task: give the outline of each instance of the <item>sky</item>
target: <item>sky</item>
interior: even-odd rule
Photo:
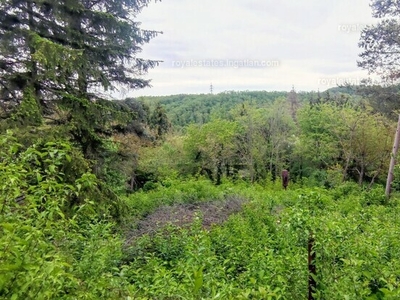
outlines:
[[[209,93],[211,85],[214,93],[249,90],[290,91],[293,85],[296,91],[322,91],[346,82],[356,84],[368,76],[367,72],[357,67],[358,56],[361,51],[358,47],[361,30],[366,26],[377,22],[372,18],[368,0],[338,0],[332,1],[310,0],[200,0],[165,0],[150,3],[137,17],[142,29],[156,30],[164,32],[142,47],[142,51],[137,57],[162,61],[160,65],[150,70],[144,78],[151,79],[151,87],[134,91],[120,90],[120,96],[133,97],[149,95],[196,94]]]

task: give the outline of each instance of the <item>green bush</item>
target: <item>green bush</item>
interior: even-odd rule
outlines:
[[[308,280],[307,249],[310,237],[315,239],[317,299],[399,299],[400,295],[400,244],[398,238],[400,223],[398,212],[400,203],[395,193],[388,204],[381,186],[366,191],[353,184],[346,183],[330,189],[312,187],[283,190],[275,183],[257,184],[224,181],[219,187],[204,179],[180,181],[176,177],[167,179],[147,191],[135,192],[126,198],[127,205],[135,218],[142,217],[163,205],[221,200],[231,195],[248,199],[241,212],[233,215],[223,224],[202,229],[202,216],[198,214],[190,228],[180,228],[169,225],[158,230],[155,234],[138,237],[123,249],[123,240],[116,234],[117,228],[112,217],[114,208],[111,203],[98,201],[98,195],[103,195],[102,184],[91,172],[76,173],[66,179],[64,171],[72,155],[80,156],[67,142],[47,143],[24,148],[9,134],[0,138],[0,187],[2,191],[0,201],[0,299],[297,299],[306,297]]]
[[[25,149],[9,134],[0,137],[0,185],[1,189],[0,204],[0,299],[62,299],[66,298],[105,299],[115,299],[128,294],[129,289],[124,287],[125,283],[124,278],[119,276],[118,264],[121,254],[121,239],[113,234],[114,225],[111,221],[110,210],[105,207],[102,211],[97,208],[98,202],[91,201],[86,197],[97,194],[91,191],[97,188],[95,175],[83,172],[73,183],[66,182],[62,169],[68,163],[71,146],[64,142],[47,143],[40,146],[32,146]]]
[[[388,200],[385,195],[385,191],[383,187],[381,186],[376,186],[368,190],[362,192],[361,197],[361,204],[365,206],[374,205],[382,205],[386,204]]]
[[[127,197],[126,201],[132,213],[137,216],[144,216],[150,213],[160,206],[166,205],[170,205],[178,203],[195,203],[223,199],[225,195],[229,194],[229,184],[218,187],[214,185],[207,179],[190,179],[186,180],[172,179],[166,179],[160,184],[151,184],[151,189],[142,189],[144,190],[132,194]]]
[[[232,215],[222,226],[215,226],[208,230],[200,228],[200,222],[196,221],[190,229],[179,229],[171,226],[154,236],[144,236],[138,239],[134,247],[136,255],[125,271],[138,298],[149,298],[166,299],[173,298],[196,299],[293,299],[306,298],[308,274],[307,259],[307,249],[310,236],[315,238],[314,249],[316,253],[317,289],[315,294],[317,299],[398,299],[400,295],[400,281],[396,272],[400,267],[400,245],[397,238],[400,219],[397,215],[398,201],[392,198],[390,205],[381,205],[382,188],[362,192],[357,185],[346,184],[336,189],[311,188],[285,191],[269,190],[259,185],[227,184],[218,188],[222,191],[244,196],[251,200],[240,214]],[[186,188],[195,184],[186,182]],[[378,198],[378,202],[365,204]]]

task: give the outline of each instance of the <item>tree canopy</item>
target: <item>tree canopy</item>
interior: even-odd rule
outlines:
[[[383,79],[392,82],[398,80],[400,77],[400,40],[398,34],[400,27],[400,11],[398,1],[388,0],[383,1],[379,0],[374,0],[371,4],[373,15],[372,16],[381,20],[375,25],[368,26],[362,31],[359,46],[363,51],[360,55],[361,60],[358,62],[358,66],[378,75]]]

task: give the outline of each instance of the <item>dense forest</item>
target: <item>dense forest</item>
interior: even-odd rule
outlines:
[[[400,254],[398,210],[400,206],[400,169],[396,164],[390,197],[385,196],[385,186],[400,106],[396,50],[389,56],[386,49],[397,49],[398,5],[390,1],[372,1],[373,16],[386,19],[364,30],[361,35],[359,67],[382,75],[382,82],[340,86],[324,91],[249,91],[112,99],[108,95],[117,88],[140,89],[150,84],[141,76],[160,62],[139,58],[140,49],[160,32],[141,29],[135,17],[151,2],[146,0],[77,0],[63,1],[1,0],[0,6],[0,299],[307,299],[383,299],[400,299]],[[282,188],[281,173],[285,168],[290,174],[288,190]]]

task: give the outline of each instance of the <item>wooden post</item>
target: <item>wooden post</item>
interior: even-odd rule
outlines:
[[[388,199],[390,196],[391,189],[391,185],[393,180],[393,175],[394,169],[396,162],[396,158],[398,150],[400,137],[400,114],[399,117],[396,131],[395,136],[393,148],[392,152],[391,157],[388,174],[387,179],[385,194]]]
[[[316,275],[316,254],[314,250],[314,246],[315,240],[312,232],[311,231],[308,241],[308,268],[309,272],[308,283],[308,300],[314,300],[314,297],[312,293],[316,293],[316,283],[315,279]]]

